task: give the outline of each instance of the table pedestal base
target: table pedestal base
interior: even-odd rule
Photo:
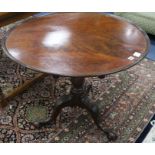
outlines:
[[[90,114],[91,116],[98,128],[106,134],[108,139],[111,140],[115,140],[117,139],[117,135],[110,129],[106,128],[102,128],[99,123],[99,110],[97,104],[91,102],[90,99],[88,99],[87,95],[91,88],[91,86],[86,88],[84,88],[84,78],[72,78],[71,81],[73,85],[72,90],[71,88],[71,93],[70,95],[66,95],[61,97],[57,100],[57,103],[53,112],[52,118],[46,122],[42,123],[36,123],[37,127],[40,127],[48,123],[50,122],[48,121],[53,121],[55,124],[56,122],[57,117],[61,111],[64,107],[71,107],[78,106],[78,107],[86,109]]]

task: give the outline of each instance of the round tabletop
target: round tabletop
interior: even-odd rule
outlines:
[[[38,71],[57,75],[66,76],[77,77],[96,76],[109,74],[123,70],[128,68],[132,66],[141,60],[147,53],[149,46],[149,40],[145,32],[135,25],[117,16],[97,13],[55,13],[50,15],[39,17],[33,17],[33,18],[21,23],[8,31],[4,40],[3,48],[7,55],[14,60],[19,63],[27,67]]]

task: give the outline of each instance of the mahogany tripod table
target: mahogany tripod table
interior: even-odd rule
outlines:
[[[50,74],[56,79],[61,76],[71,77],[72,87],[70,94],[59,98],[55,107],[51,120],[55,121],[62,108],[69,106],[78,106],[87,110],[91,115],[97,127],[105,133],[109,140],[115,140],[118,136],[109,129],[101,127],[99,123],[99,110],[97,104],[93,103],[88,97],[88,93],[92,88],[91,86],[85,87],[85,77],[94,77],[103,78],[107,75],[121,71],[133,66],[141,60],[146,55],[149,48],[149,41],[148,37],[144,31],[132,23],[114,15],[105,15],[98,13],[55,13],[55,14],[39,17],[35,17],[19,24],[8,31],[3,41],[3,48],[6,54],[14,61],[31,69]]]

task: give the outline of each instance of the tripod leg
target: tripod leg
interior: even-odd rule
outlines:
[[[111,130],[113,129],[103,128],[101,127],[99,123],[99,109],[97,105],[97,104],[94,103],[93,105],[89,103],[90,104],[86,103],[88,104],[83,104],[86,106],[84,108],[88,110],[88,111],[91,115],[92,119],[93,117],[94,122],[98,128],[106,134],[107,138],[111,141],[113,141],[117,139],[117,135]]]

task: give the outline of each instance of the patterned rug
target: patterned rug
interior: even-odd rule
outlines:
[[[53,95],[53,84],[54,84],[52,76],[48,76],[41,81],[37,83],[20,95],[16,96],[13,100],[10,101],[4,112],[0,112],[0,142],[5,143],[12,143],[16,142],[21,143],[33,142],[42,143],[54,142],[61,143],[89,142],[100,143],[109,142],[106,137],[94,124],[89,114],[85,110],[78,108],[64,108],[57,120],[57,124],[55,125],[51,123],[39,129],[34,126],[32,122],[37,121],[42,121],[46,120],[51,116],[54,105],[55,107],[56,99],[65,94],[69,94],[71,86],[69,78],[59,78],[56,84],[56,98]],[[100,124],[114,129],[118,134],[118,139],[115,141],[120,143],[131,142],[135,142],[155,112],[155,79],[154,81],[155,73],[155,62],[145,59],[141,63],[129,69],[106,77],[105,79],[101,80],[96,77],[86,79],[86,84],[92,83],[93,91],[88,94],[92,100],[98,99],[102,102],[98,105],[100,108],[100,118],[101,116]],[[23,67],[17,64],[5,56],[4,52],[0,49],[0,86],[5,95],[24,83],[26,81],[35,77],[38,73]]]

